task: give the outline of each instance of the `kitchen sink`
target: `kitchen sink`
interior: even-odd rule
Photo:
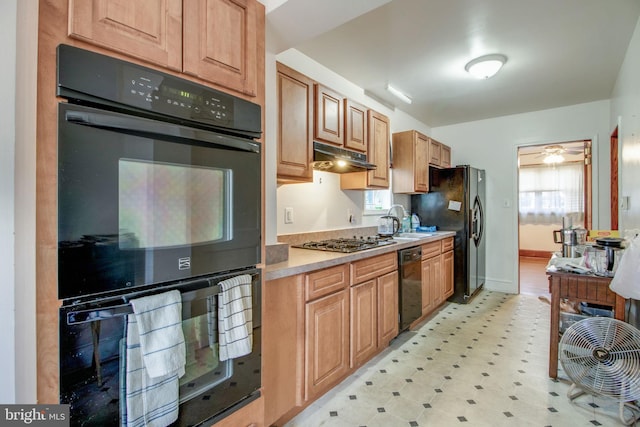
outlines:
[[[400,233],[397,235],[393,235],[393,240],[399,241],[413,241],[418,240],[435,235],[432,233]]]
[[[412,239],[419,239],[433,236],[435,234],[431,233],[399,233],[393,238]]]

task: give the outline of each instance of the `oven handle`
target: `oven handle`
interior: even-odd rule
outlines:
[[[64,116],[67,122],[79,125],[128,133],[138,134],[142,133],[152,136],[159,136],[181,138],[212,143],[222,147],[257,153],[260,153],[260,145],[250,140],[203,130],[138,117],[132,118],[122,115],[108,114],[74,110],[68,110]]]
[[[130,303],[126,303],[113,306],[103,307],[91,309],[72,311],[67,313],[67,324],[70,325],[85,323],[133,314],[133,309]],[[182,292],[181,297],[183,303],[205,298],[217,295],[221,289],[220,285],[215,285],[183,293]]]

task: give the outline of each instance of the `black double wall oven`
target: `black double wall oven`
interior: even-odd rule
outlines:
[[[221,419],[259,396],[260,380],[261,270],[255,267],[261,262],[261,145],[256,140],[261,136],[261,111],[258,105],[168,74],[70,46],[58,46],[57,94],[67,101],[59,103],[58,138],[58,295],[62,302],[60,313],[60,401],[71,405],[71,425],[133,425],[126,417],[127,349],[127,319],[134,313],[130,301],[177,289],[180,294],[186,365],[179,382],[179,415],[174,425],[196,425]],[[224,360],[220,355],[217,325],[223,282],[242,278],[250,283],[249,312],[253,344],[248,354]]]

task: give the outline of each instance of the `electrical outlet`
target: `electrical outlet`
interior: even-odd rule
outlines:
[[[285,207],[284,214],[284,223],[287,224],[293,224],[294,220],[293,219],[293,208],[291,207]]]

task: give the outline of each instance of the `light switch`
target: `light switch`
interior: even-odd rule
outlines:
[[[293,217],[293,208],[291,207],[285,207],[284,216],[284,223],[287,224],[291,224],[294,222]]]

